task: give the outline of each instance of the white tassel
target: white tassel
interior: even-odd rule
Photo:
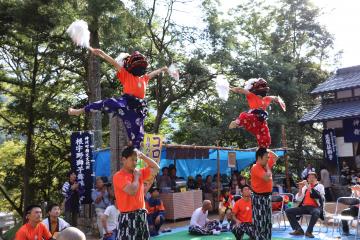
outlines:
[[[285,113],[286,110],[286,105],[282,98],[279,96],[277,96],[277,99],[280,106]]]
[[[72,40],[77,46],[89,48],[90,46],[90,33],[88,29],[88,25],[85,21],[81,20],[76,20],[69,26],[66,32],[68,33]]]
[[[252,78],[250,79],[245,82],[244,89],[249,91],[252,87],[254,83],[255,83],[260,79],[254,78]]]
[[[123,67],[124,63],[124,59],[129,56],[130,56],[130,54],[122,52],[123,53],[120,53],[118,57],[115,58],[117,59],[115,59],[118,64],[122,67]]]
[[[179,81],[179,71],[176,65],[177,64],[172,63],[168,68],[168,71],[169,75],[177,81]]]
[[[226,101],[228,100],[230,87],[229,88],[229,83],[224,75],[217,75],[216,80],[215,78],[216,86],[216,90],[220,98]]]

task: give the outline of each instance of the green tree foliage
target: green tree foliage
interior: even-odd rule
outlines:
[[[93,0],[69,1],[47,0],[21,1],[17,0],[0,1],[0,132],[4,141],[0,147],[0,210],[14,209],[21,215],[23,207],[31,202],[54,201],[58,202],[62,200],[59,190],[70,167],[70,132],[96,128],[107,130],[109,121],[105,114],[101,126],[94,126],[90,117],[69,117],[66,112],[69,106],[81,107],[93,99],[119,96],[122,90],[112,66],[89,54],[87,50],[74,46],[65,32],[70,23],[76,19],[84,19],[89,23],[92,47],[99,47],[115,58],[119,53],[137,50],[148,56],[152,70],[175,62],[180,69],[180,80],[176,81],[166,74],[153,79],[149,85],[148,96],[151,110],[145,124],[145,131],[164,134],[177,143],[212,145],[219,140],[221,145],[247,148],[256,146],[255,138],[242,129],[229,130],[228,125],[240,112],[248,109],[244,96],[232,94],[227,102],[218,99],[214,86],[215,72],[225,74],[233,86],[240,86],[243,78],[262,77],[269,81],[272,95],[282,95],[289,108],[284,114],[278,106],[272,105],[269,123],[273,141],[272,147],[281,147],[281,125],[285,124],[289,147],[294,148],[292,158],[299,168],[303,161],[318,157],[320,138],[319,132],[307,126],[299,126],[298,119],[315,104],[307,93],[329,75],[321,66],[332,62],[328,55],[333,43],[333,37],[317,21],[319,10],[306,0],[281,0],[279,4],[271,6],[265,1],[246,1],[230,10],[225,16],[218,11],[218,1],[202,0],[202,10],[207,27],[204,32],[196,27],[187,27],[174,22],[173,15],[177,5],[184,1],[172,0],[165,1],[165,6],[159,7],[164,1],[150,1],[133,0],[129,6],[118,0]],[[109,145],[105,134],[103,146]]]

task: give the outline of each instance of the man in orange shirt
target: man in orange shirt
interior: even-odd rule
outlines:
[[[233,226],[232,231],[236,238],[236,240],[242,240],[244,233],[246,233],[250,238],[251,239],[255,239],[254,232],[254,226],[252,223],[252,212],[251,195],[251,191],[250,186],[246,185],[244,185],[241,189],[242,198],[240,199],[236,202],[232,211],[233,222],[236,222]]]
[[[325,193],[324,186],[317,181],[317,174],[314,172],[309,172],[307,178],[307,183],[306,180],[299,183],[299,192],[295,195],[295,200],[300,202],[299,206],[295,208],[289,208],[285,211],[288,219],[292,228],[295,232],[290,233],[291,235],[298,236],[304,235],[304,232],[297,220],[296,217],[305,214],[310,214],[311,218],[305,235],[310,238],[314,238],[313,233],[312,235],[313,228],[317,221],[319,217],[324,219],[323,210],[324,201]]]
[[[34,239],[43,240],[48,240],[53,239],[51,234],[43,223],[41,223],[42,219],[42,211],[40,206],[36,205],[31,205],[27,207],[26,211],[26,215],[27,223],[25,224],[17,231],[15,239],[18,240],[36,240]]]
[[[147,215],[145,207],[144,192],[144,182],[155,176],[159,170],[159,167],[157,163],[133,147],[128,147],[123,150],[122,155],[123,167],[118,172],[114,174],[113,179],[114,190],[118,208],[120,212],[118,228],[117,240],[134,240],[143,239],[141,240],[149,239],[149,231],[147,221]],[[137,159],[141,159],[146,163],[147,167],[140,169],[136,169]]]
[[[253,221],[255,232],[255,240],[271,240],[272,220],[271,205],[272,183],[272,174],[271,169],[275,163],[278,157],[275,153],[265,148],[259,148],[256,152],[256,163],[252,166],[251,171],[251,187],[253,192],[252,197],[252,211]]]

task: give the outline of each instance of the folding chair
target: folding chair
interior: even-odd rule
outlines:
[[[283,197],[281,195],[277,195],[275,196],[271,196],[271,203],[280,203],[281,201],[281,206],[280,210],[276,211],[272,211],[272,218],[277,218],[278,223],[279,225],[279,229],[281,229],[281,216],[283,217],[284,225],[284,229],[282,230],[286,230],[285,216],[284,205]]]
[[[360,211],[358,211],[358,213],[357,217],[347,216],[341,215],[341,212],[344,208],[341,211],[340,208],[340,204],[348,206],[352,206],[359,205],[360,203],[360,199],[355,197],[339,197],[337,200],[336,204],[335,213],[333,217],[334,220],[333,225],[333,230],[332,234],[334,234],[335,224],[335,222],[338,222],[338,230],[340,234],[342,234],[342,230],[341,225],[343,224],[340,224],[342,220],[349,221],[353,222],[352,221],[356,220],[357,222],[355,239],[359,238],[358,237],[359,225],[360,215]]]

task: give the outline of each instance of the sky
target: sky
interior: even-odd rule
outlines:
[[[336,67],[347,67],[356,65],[360,65],[360,16],[359,12],[360,8],[360,0],[311,0],[315,5],[323,9],[323,14],[319,19],[320,23],[326,26],[329,32],[333,34],[335,38],[334,53],[342,50],[343,52],[342,57]],[[200,2],[199,0],[183,0],[184,3],[178,3],[175,7],[173,18],[176,23],[183,25],[192,26],[194,25],[201,26],[201,21],[202,15],[201,11],[198,11]],[[226,12],[230,8],[235,6],[242,1],[240,0],[220,0],[222,12]],[[159,3],[163,3],[168,2],[165,0],[159,0]]]

